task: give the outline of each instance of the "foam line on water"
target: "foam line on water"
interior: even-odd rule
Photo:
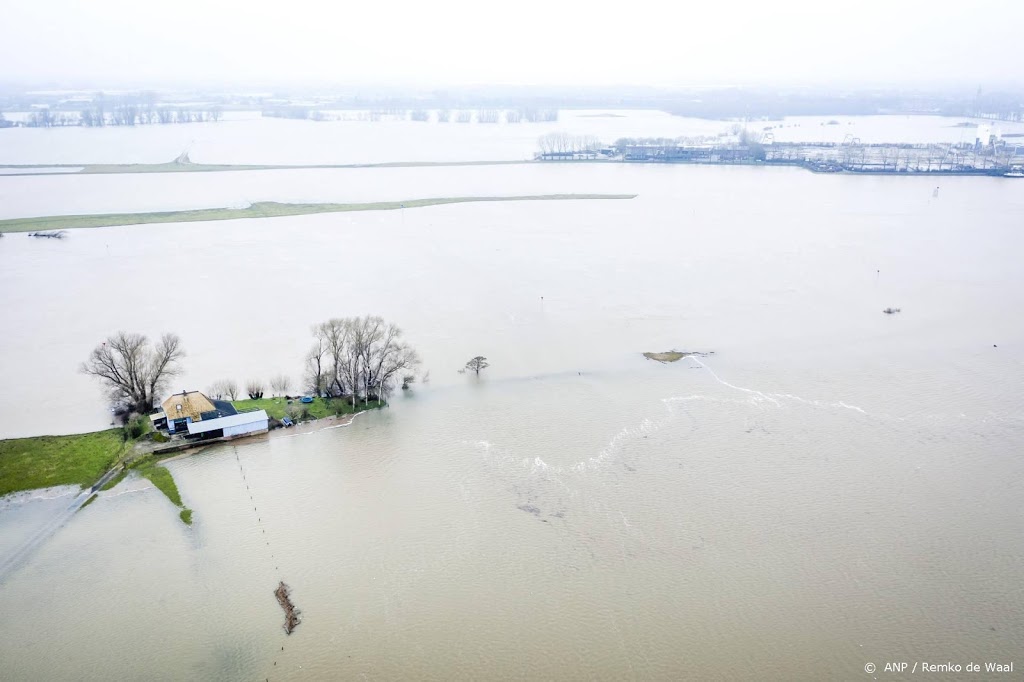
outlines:
[[[720,378],[712,368],[695,356],[689,356],[689,359],[708,371],[717,382],[729,388],[746,393],[751,395],[754,403],[760,403],[764,401],[769,401],[777,407],[782,407],[783,403],[779,399],[792,401],[811,406],[838,408],[854,411],[865,415],[869,414],[859,406],[849,404],[842,400],[833,402],[809,399],[786,393],[767,393],[757,390],[734,385]]]
[[[695,356],[692,355],[687,357],[708,371],[717,382],[729,388],[749,394],[755,402],[767,401],[781,408],[781,403],[777,399],[772,397],[768,394],[755,390],[734,385],[720,378],[710,367]]]

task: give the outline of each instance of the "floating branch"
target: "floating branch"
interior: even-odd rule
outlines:
[[[47,238],[56,239],[62,239],[66,237],[67,233],[63,230],[57,230],[59,231],[37,232],[33,232],[28,234],[29,237]]]
[[[284,631],[290,635],[300,622],[301,611],[294,607],[290,599],[290,589],[282,580],[274,593],[278,601],[285,613]]]

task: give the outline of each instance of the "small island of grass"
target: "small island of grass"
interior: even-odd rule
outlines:
[[[686,351],[680,351],[673,350],[664,352],[644,352],[643,356],[648,359],[657,361],[663,363],[668,363],[675,362],[685,357],[698,356],[705,356],[713,354],[713,351],[708,352]]]

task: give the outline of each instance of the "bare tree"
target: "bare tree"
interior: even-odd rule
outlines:
[[[476,356],[466,363],[465,369],[474,372],[478,377],[480,371],[488,367],[489,365],[486,358],[482,356]]]
[[[418,366],[420,361],[418,355],[413,348],[401,340],[402,332],[397,325],[386,323],[381,317],[367,316],[359,321],[363,329],[362,348],[361,352],[365,374],[365,399],[369,399],[372,390],[376,387],[376,396],[379,405],[382,397],[390,391],[392,380],[400,373]]]
[[[275,395],[286,395],[290,387],[291,383],[290,378],[286,375],[281,374],[272,378],[270,384],[272,391]]]
[[[224,380],[213,382],[207,390],[208,397],[217,400],[223,399],[226,394],[224,390]]]
[[[155,345],[151,345],[149,340],[144,334],[118,332],[93,349],[87,361],[83,363],[80,369],[85,374],[99,378],[108,391],[111,402],[125,403],[138,413],[146,413],[151,411],[158,396],[166,387],[166,382],[180,372],[180,361],[185,355],[179,336],[165,333]]]
[[[237,383],[233,380],[220,380],[211,385],[210,390],[210,397],[217,399],[226,399],[233,401],[238,399],[239,387]]]
[[[250,399],[262,399],[265,389],[264,385],[261,380],[251,379],[247,382],[246,391]]]

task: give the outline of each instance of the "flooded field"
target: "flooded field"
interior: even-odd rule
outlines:
[[[401,325],[431,377],[344,428],[313,427],[212,448],[169,463],[195,524],[183,526],[173,505],[143,479],[130,477],[73,518],[0,585],[0,613],[19,615],[0,627],[0,658],[10,679],[842,679],[861,676],[866,662],[903,658],[989,660],[1019,656],[1024,610],[1018,575],[1024,555],[1024,520],[1019,503],[1024,447],[1024,273],[1018,263],[1024,240],[1024,181],[983,178],[934,179],[818,175],[795,169],[735,167],[514,165],[441,168],[384,168],[195,174],[0,178],[0,217],[189,209],[262,201],[365,202],[447,196],[582,193],[636,193],[632,200],[466,204],[393,211],[75,230],[65,240],[36,240],[12,233],[0,240],[0,438],[94,430],[109,423],[100,389],[76,369],[96,343],[116,329],[181,335],[188,355],[176,389],[203,389],[218,379],[300,375],[312,324],[333,316],[378,314]],[[530,127],[451,126],[453,136],[411,147],[391,124],[243,120],[149,130],[0,130],[0,164],[168,161],[194,140],[192,160],[214,163],[296,163],[529,157],[537,135],[558,127],[605,138],[696,129],[685,120],[645,111],[623,118],[581,118]],[[25,493],[0,503],[0,551],[10,551],[44,525],[70,492]],[[884,123],[871,116],[847,126],[903,138],[905,124],[925,138],[957,120]],[[284,580],[303,621],[289,637],[273,590]],[[671,349],[715,352],[662,365],[641,355]],[[457,372],[475,354],[492,363],[479,379]],[[383,131],[357,140],[344,125]]]

